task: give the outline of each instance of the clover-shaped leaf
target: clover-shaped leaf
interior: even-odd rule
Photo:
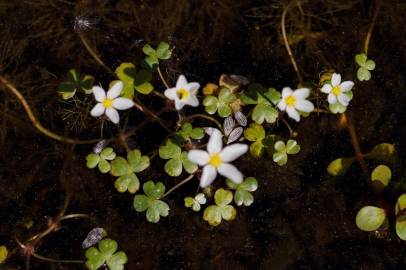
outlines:
[[[282,141],[278,141],[274,144],[274,148],[276,151],[273,155],[273,161],[277,163],[280,166],[287,164],[288,154],[296,154],[300,151],[300,147],[295,140],[290,139],[286,144]]]
[[[137,72],[134,64],[130,63],[121,63],[119,67],[117,67],[115,72],[117,76],[123,83],[123,89],[121,93],[121,96],[131,99],[134,97],[134,88],[138,92],[145,95],[151,93],[154,89],[152,84],[150,83],[152,76],[150,72],[146,70],[142,69]]]
[[[355,59],[356,63],[360,66],[357,71],[357,76],[358,80],[362,81],[366,81],[370,80],[371,76],[371,72],[370,71],[374,70],[376,65],[374,61],[370,59],[367,59],[367,55],[365,54],[366,53],[356,54]]]
[[[256,123],[252,123],[249,127],[244,130],[244,137],[248,140],[252,142],[253,142],[250,146],[250,152],[252,156],[257,157],[259,157],[263,155],[264,149],[263,139],[265,138],[266,134],[265,135],[265,130],[262,125]]]
[[[100,154],[93,153],[89,154],[86,158],[87,161],[86,166],[91,169],[96,167],[97,165],[100,172],[105,173],[109,172],[111,168],[110,164],[108,161],[115,159],[116,155],[116,154],[113,149],[114,148],[108,147],[103,149],[100,153]]]
[[[223,219],[227,221],[233,220],[236,216],[236,212],[235,208],[231,205],[229,205],[233,198],[232,192],[228,190],[221,189],[217,190],[214,196],[215,204],[217,205],[211,205],[206,208],[203,214],[203,219],[207,221],[211,226],[216,226],[220,224]]]
[[[192,197],[185,197],[184,202],[185,206],[189,208],[191,208],[196,212],[200,211],[201,207],[201,205],[206,203],[207,201],[207,200],[204,193],[198,193],[194,198]]]
[[[164,168],[166,173],[171,176],[179,176],[182,172],[183,168],[189,173],[194,173],[198,169],[197,165],[190,161],[187,156],[187,152],[185,151],[182,152],[181,147],[174,142],[173,140],[169,139],[164,146],[159,147],[159,156],[163,159],[169,159],[165,164]]]
[[[8,255],[8,251],[6,246],[2,245],[1,247],[0,245],[0,264],[2,264],[6,259]]]
[[[192,124],[188,122],[187,122],[183,124],[182,125],[179,131],[175,132],[177,133],[175,134],[181,137],[183,141],[185,141],[191,138],[196,140],[201,139],[204,137],[204,132],[203,128],[193,128]]]
[[[149,181],[143,184],[143,190],[146,195],[135,195],[133,205],[137,212],[142,212],[146,211],[146,217],[149,222],[155,223],[159,222],[161,216],[166,217],[169,213],[169,207],[164,201],[158,200],[163,196],[165,192],[165,187],[162,182],[154,183],[153,181]]]
[[[351,158],[340,158],[336,159],[329,164],[327,168],[328,173],[333,176],[341,176],[345,174],[350,166],[352,165],[355,160],[355,158]]]
[[[137,149],[129,151],[127,155],[127,159],[120,157],[115,158],[111,163],[111,169],[110,173],[114,176],[120,176],[115,182],[116,189],[120,192],[124,192],[128,190],[132,194],[138,191],[139,187],[139,180],[135,173],[137,173],[142,171],[149,167],[150,163],[148,156],[142,156],[140,151]]]
[[[365,206],[358,211],[356,218],[356,224],[358,228],[364,231],[373,231],[379,228],[384,222],[386,218],[386,213],[384,209],[373,206]]]
[[[238,184],[237,184],[232,181],[228,179],[226,179],[226,185],[231,189],[232,189],[236,190],[234,196],[234,202],[239,206],[243,205],[248,206],[250,206],[254,201],[253,195],[250,193],[256,191],[258,187],[258,185],[257,180],[253,177],[247,177],[242,183]]]
[[[237,97],[232,93],[230,89],[226,88],[222,88],[219,93],[217,97],[210,95],[205,97],[204,101],[203,99],[203,104],[205,107],[206,112],[210,114],[213,114],[217,112],[219,116],[224,118],[232,114],[232,109],[230,105],[235,101],[237,100]]]
[[[94,80],[93,76],[87,75],[82,75],[78,73],[75,69],[71,69],[68,73],[68,81],[61,83],[58,87],[58,92],[62,97],[64,99],[68,99],[74,96],[77,91],[82,91],[86,94],[88,94],[92,93],[92,88]]]
[[[261,85],[257,84],[251,84],[246,92],[241,95],[241,99],[243,103],[248,104],[254,104],[256,105],[253,110],[251,115],[252,119],[258,124],[262,124],[264,121],[268,123],[274,123],[278,116],[278,112],[274,106],[281,99],[281,95],[275,88],[269,88],[266,92],[262,89]]]
[[[169,44],[165,42],[160,42],[158,45],[157,49],[152,48],[152,46],[148,44],[147,44],[143,47],[143,51],[146,56],[145,61],[147,64],[151,69],[158,65],[159,64],[159,60],[166,60],[170,58],[172,54],[172,50],[170,48]]]
[[[85,255],[87,259],[85,265],[90,270],[94,270],[98,269],[105,264],[107,265],[110,270],[120,270],[124,269],[124,264],[126,264],[128,259],[126,254],[122,251],[117,252],[117,242],[111,239],[107,238],[102,240],[98,243],[98,248],[94,247],[87,248]]]

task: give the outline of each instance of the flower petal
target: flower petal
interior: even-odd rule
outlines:
[[[98,86],[93,86],[92,91],[94,95],[96,101],[101,102],[103,102],[104,101],[106,97],[106,93],[105,93],[104,89]]]
[[[326,84],[321,88],[321,92],[328,94],[331,92],[332,88],[333,87],[329,84]]]
[[[328,103],[331,104],[335,104],[337,102],[337,98],[335,94],[334,93],[330,93],[328,96]]]
[[[334,87],[339,85],[341,81],[341,75],[336,73],[333,73],[331,81],[331,85]]]
[[[177,88],[175,87],[176,88],[172,88],[165,90],[164,94],[167,98],[171,100],[175,100],[177,97]]]
[[[90,112],[90,114],[94,117],[98,117],[105,113],[105,108],[102,103],[97,103]]]
[[[343,92],[345,92],[349,91],[353,88],[354,84],[354,82],[350,81],[345,81],[341,83],[340,88]]]
[[[190,95],[188,99],[185,103],[193,107],[197,107],[199,105],[199,101],[195,95],[194,94],[190,94]]]
[[[304,99],[308,97],[310,93],[310,90],[307,88],[302,88],[295,90],[292,95],[298,99],[299,100]]]
[[[188,83],[186,88],[188,89],[191,94],[196,95],[198,91],[199,87],[200,89],[200,84],[196,82],[190,82],[192,83]]]
[[[343,105],[346,106],[348,106],[350,99],[345,95],[341,93],[341,94],[337,96],[338,101]]]
[[[242,174],[234,165],[227,163],[223,163],[218,167],[218,171],[221,175],[226,177],[231,180],[235,183],[237,184],[241,183],[243,179],[243,175]]]
[[[203,166],[207,164],[210,158],[209,155],[206,151],[200,150],[190,150],[188,153],[188,159],[193,162],[201,166]]]
[[[178,111],[182,109],[184,106],[186,104],[178,99],[173,100],[175,101],[175,107],[177,111],[178,109]]]
[[[290,87],[284,87],[282,91],[282,97],[283,99],[292,94],[293,91],[292,90]]]
[[[303,112],[312,112],[314,110],[314,106],[313,103],[307,100],[297,100],[295,107],[297,109]]]
[[[226,147],[221,151],[220,156],[222,161],[225,162],[231,162],[238,158],[239,157],[244,154],[248,151],[248,146],[245,144],[240,144],[236,143],[238,144],[233,144]]]
[[[209,165],[206,165],[203,169],[203,171],[200,180],[200,187],[204,188],[210,185],[215,179],[217,175],[217,171],[216,170],[213,166]]]
[[[134,102],[131,100],[126,98],[122,98],[121,97],[114,99],[112,104],[115,109],[121,110],[125,110],[130,108],[134,106]]]
[[[115,124],[118,124],[119,122],[119,115],[116,109],[112,108],[107,108],[105,113],[108,118]]]
[[[290,107],[289,105],[286,110],[289,117],[293,119],[298,122],[300,121],[300,116],[299,114],[294,107]]]
[[[123,88],[123,82],[121,81],[116,81],[113,86],[109,89],[107,93],[107,97],[110,99],[114,99],[118,97],[120,94]]]
[[[286,104],[285,99],[281,99],[278,104],[278,106],[277,104],[278,108],[282,111],[286,110],[287,105]]]
[[[221,132],[216,128],[214,128],[211,135],[208,143],[207,148],[209,154],[213,154],[220,153],[222,149],[223,144],[222,137],[223,136]]]
[[[178,78],[176,85],[176,88],[182,88],[186,86],[188,82],[187,81],[184,75],[180,75]]]

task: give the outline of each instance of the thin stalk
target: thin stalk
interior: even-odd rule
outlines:
[[[110,73],[114,74],[113,70],[112,70],[106,65],[105,64],[101,59],[90,46],[86,39],[83,35],[81,31],[79,30],[77,33],[82,43],[85,47],[86,49],[89,53],[95,60],[95,61]]]
[[[159,66],[157,67],[157,71],[158,73],[160,78],[167,89],[171,88],[170,87],[168,83],[166,81],[161,71]]]
[[[167,191],[161,198],[163,198],[170,194],[171,193],[175,190],[189,181],[194,177],[194,174],[189,175],[187,178],[186,178]]]
[[[376,5],[374,13],[371,24],[370,25],[367,34],[365,38],[363,49],[364,53],[367,55],[372,34],[376,21],[379,11],[380,10],[381,2],[380,0],[377,0],[375,1]]]
[[[45,128],[39,121],[35,116],[31,108],[26,100],[19,90],[16,89],[14,85],[9,82],[6,78],[0,75],[0,82],[16,97],[23,107],[26,113],[34,127],[40,132],[48,137],[61,142],[72,144],[91,144],[95,143],[99,141],[99,139],[87,140],[83,140],[73,139],[59,135]]]
[[[182,119],[182,123],[195,118],[201,118],[209,120],[216,124],[219,128],[220,129],[222,129],[222,126],[220,122],[214,118],[204,114],[194,114],[189,116],[188,116]]]
[[[293,67],[296,73],[299,80],[299,83],[302,84],[303,82],[303,78],[300,72],[297,64],[290,47],[287,37],[285,25],[286,15],[290,7],[296,2],[298,2],[296,0],[292,0],[284,9],[281,18],[281,27],[284,44],[291,61]]]
[[[83,264],[84,262],[85,261],[79,260],[65,260],[55,259],[47,257],[42,256],[34,252],[31,253],[32,256],[41,260],[56,263],[68,263]]]
[[[140,100],[136,97],[134,97],[134,103],[136,108],[143,112],[143,113],[148,115],[156,120],[164,129],[170,133],[173,131],[164,124],[162,119],[142,104]]]
[[[281,119],[288,129],[290,134],[290,138],[295,137],[294,135],[295,135],[294,131],[293,130],[289,124],[283,116],[282,115]]]

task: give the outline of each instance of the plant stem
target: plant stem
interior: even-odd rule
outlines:
[[[163,198],[170,194],[171,193],[175,190],[189,181],[194,177],[194,174],[189,175],[187,178],[186,178],[167,191],[161,198]]]
[[[295,137],[294,134],[295,134],[293,130],[289,124],[283,116],[281,116],[281,119],[288,129],[290,134],[290,138]]]
[[[134,103],[136,108],[143,112],[143,113],[148,115],[156,120],[164,129],[170,133],[172,133],[172,130],[166,126],[163,122],[163,120],[156,115],[156,114],[151,111],[141,103],[141,101],[136,97],[134,97]]]
[[[105,64],[101,59],[90,46],[80,30],[78,30],[77,33],[82,43],[85,47],[89,53],[95,60],[95,61],[110,73],[114,74],[114,72],[106,65]]]
[[[168,83],[166,81],[160,69],[159,65],[158,64],[157,71],[161,80],[167,89],[171,88],[170,87]]]
[[[215,123],[219,128],[220,129],[222,129],[222,127],[221,123],[214,118],[204,114],[195,114],[185,117],[182,119],[182,123],[187,122],[185,121],[191,120],[195,118],[201,118],[209,120]]]
[[[61,263],[71,263],[82,264],[85,262],[81,260],[64,260],[56,259],[45,257],[35,253],[36,252],[32,252],[31,254],[32,256],[41,260],[48,261],[48,262]]]
[[[295,0],[292,0],[284,9],[281,18],[281,27],[284,44],[291,61],[294,69],[296,73],[299,80],[299,83],[302,84],[303,82],[303,78],[300,72],[297,64],[290,47],[287,37],[286,33],[285,24],[286,15],[291,5],[298,1]]]
[[[91,144],[95,143],[99,141],[99,139],[87,140],[81,140],[73,139],[56,134],[42,126],[42,125],[39,121],[35,116],[27,101],[26,100],[19,90],[16,89],[14,85],[9,82],[6,78],[0,75],[0,81],[10,92],[14,94],[21,104],[26,112],[27,115],[35,128],[43,134],[55,140],[71,144]]]
[[[367,34],[365,38],[363,50],[366,55],[368,54],[368,52],[370,41],[372,34],[380,8],[381,4],[381,0],[376,0],[375,3],[375,9],[371,24],[370,25]]]

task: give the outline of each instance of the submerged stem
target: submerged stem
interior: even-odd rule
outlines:
[[[365,38],[363,50],[366,55],[368,54],[369,45],[372,34],[373,29],[375,25],[378,14],[380,9],[381,1],[382,0],[377,0],[375,1],[376,5],[374,13],[371,24],[370,25],[367,34]]]
[[[187,178],[186,178],[167,191],[161,198],[164,198],[165,197],[181,186],[191,180],[194,176],[194,174],[189,175]]]
[[[157,67],[157,71],[158,73],[160,78],[167,89],[171,88],[170,87],[168,83],[166,81],[161,71],[159,66]]]
[[[222,126],[220,122],[214,118],[204,114],[195,114],[185,117],[182,119],[182,123],[186,122],[187,120],[191,120],[195,118],[201,118],[209,120],[215,123],[219,128],[220,129],[222,129]]]
[[[296,73],[299,80],[299,83],[302,84],[303,82],[303,78],[299,70],[298,66],[291,50],[287,36],[285,27],[285,23],[286,15],[289,9],[297,0],[292,0],[284,9],[281,18],[281,27],[284,44],[291,61],[294,69]]]
[[[26,112],[27,115],[35,128],[46,136],[58,141],[71,144],[91,144],[95,143],[99,141],[99,139],[87,140],[83,140],[73,139],[56,134],[42,126],[42,125],[39,121],[35,116],[31,108],[26,100],[19,90],[4,77],[0,74],[0,81],[10,92],[14,94],[21,104]]]

